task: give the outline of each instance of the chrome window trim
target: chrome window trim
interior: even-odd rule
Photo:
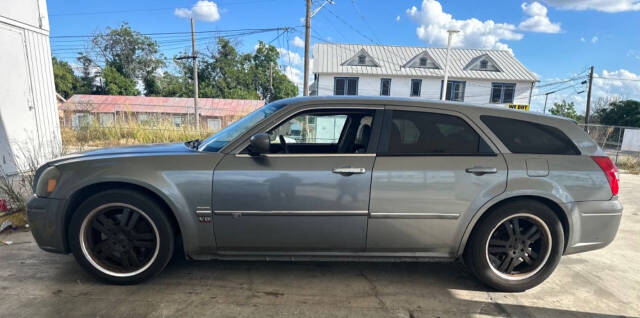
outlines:
[[[314,215],[323,216],[331,215],[329,216],[352,215],[368,215],[369,212],[365,210],[343,211],[266,211],[240,211],[221,210],[217,211],[214,211],[214,215],[221,215],[246,216],[267,215],[274,216],[278,215],[289,216],[293,216],[297,215],[304,216],[310,216]]]
[[[234,156],[239,157],[244,157],[242,158],[249,157],[374,157],[377,155],[374,153],[369,153],[359,154],[355,153],[333,154],[321,154],[323,153],[315,154],[263,154],[259,156],[252,156],[248,154],[239,153]]]
[[[406,219],[449,219],[454,220],[459,218],[460,214],[431,213],[430,213],[371,213],[371,218],[383,218]]]

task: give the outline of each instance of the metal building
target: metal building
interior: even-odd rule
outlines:
[[[24,169],[28,168],[27,161],[32,161],[34,157],[40,162],[60,154],[61,142],[49,40],[49,24],[45,0],[22,0],[20,1],[0,1],[0,167],[6,174],[13,174]]]

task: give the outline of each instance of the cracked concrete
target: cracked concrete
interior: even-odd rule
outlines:
[[[564,257],[555,273],[542,285],[526,292],[513,294],[492,292],[477,282],[463,266],[457,263],[380,263],[298,262],[192,262],[176,259],[156,278],[143,284],[132,286],[113,286],[100,283],[84,272],[70,255],[59,255],[43,252],[36,246],[29,232],[0,235],[0,239],[15,241],[14,245],[0,247],[0,316],[15,317],[170,317],[178,316],[271,317],[331,316],[336,317],[466,317],[470,316],[497,317],[589,317],[640,316],[640,252],[637,248],[640,231],[640,176],[622,174],[621,196],[625,209],[620,230],[616,239],[610,246],[602,250]]]

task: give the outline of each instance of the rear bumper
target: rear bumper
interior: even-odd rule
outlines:
[[[64,225],[65,223],[64,210],[65,200],[46,198],[42,198],[33,196],[27,204],[27,217],[31,228],[31,232],[39,247],[46,251],[57,253],[68,253],[68,249],[66,245]]]
[[[619,200],[616,197],[608,201],[592,201],[574,202],[571,207],[570,217],[571,227],[570,235],[565,253],[565,255],[593,250],[605,247],[613,241],[618,230],[621,219],[623,208]]]

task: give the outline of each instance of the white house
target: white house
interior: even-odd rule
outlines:
[[[426,99],[440,99],[446,58],[447,49],[420,47],[323,43],[314,45],[313,56],[314,81],[311,86],[311,95],[353,95],[411,97]],[[538,78],[513,56],[511,52],[501,50],[451,49],[446,99],[481,104],[486,104],[524,109],[529,109],[532,89]]]
[[[8,175],[27,168],[26,161],[36,159],[41,162],[59,153],[61,142],[49,40],[49,25],[45,0],[23,0],[19,1],[0,1],[0,82],[0,166]]]

